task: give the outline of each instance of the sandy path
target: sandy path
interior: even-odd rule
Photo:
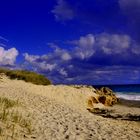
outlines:
[[[84,102],[87,95],[83,94],[87,91],[90,95],[92,91],[89,89],[80,90],[65,86],[60,86],[56,87],[52,86],[44,87],[31,84],[24,83],[23,81],[13,81],[5,79],[3,82],[0,82],[0,95],[16,100],[18,99],[33,115],[33,124],[34,128],[33,135],[29,137],[30,136],[23,138],[26,139],[49,140],[61,140],[65,139],[74,140],[104,140],[102,139],[111,140],[140,140],[140,123],[136,122],[122,121],[115,120],[103,118],[99,116],[94,115],[86,111]],[[72,93],[76,92],[77,94]],[[81,94],[82,91],[82,96]]]

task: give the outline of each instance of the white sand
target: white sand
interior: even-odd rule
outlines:
[[[86,110],[86,98],[90,95],[95,94],[94,89],[84,88],[78,89],[71,87],[62,85],[56,86],[50,85],[52,86],[40,86],[34,85],[30,83],[26,83],[22,81],[10,80],[5,77],[0,81],[0,96],[7,97],[14,100],[18,100],[25,106],[27,110],[33,114],[33,121],[32,119],[34,129],[33,134],[24,138],[21,134],[20,140],[25,139],[48,140],[62,140],[66,139],[73,140],[104,140],[102,139],[109,140],[140,140],[140,123],[138,122],[122,121],[104,118],[90,113]]]

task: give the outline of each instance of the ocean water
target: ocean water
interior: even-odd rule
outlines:
[[[135,100],[140,101],[140,85],[96,85],[92,87],[98,88],[102,87],[105,86],[103,87],[108,87],[114,91],[117,97],[129,100]]]

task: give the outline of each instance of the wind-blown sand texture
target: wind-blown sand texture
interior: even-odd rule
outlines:
[[[66,140],[64,139],[73,140],[140,140],[140,122],[129,121],[123,120],[117,120],[108,118],[104,118],[91,113],[86,109],[86,101],[87,97],[93,95],[95,90],[94,88],[87,88],[85,87],[77,89],[73,87],[61,85],[57,86],[52,85],[48,86],[44,86],[34,85],[30,83],[26,83],[23,81],[11,80],[4,76],[0,81],[0,97],[6,97],[13,100],[18,100],[26,110],[32,114],[32,125],[33,129],[31,135],[22,134],[16,139],[20,140],[24,139],[49,140]],[[136,112],[140,112],[140,108],[128,108]],[[127,107],[124,107],[126,112]],[[115,107],[119,110],[117,106]],[[121,106],[118,107],[121,108]]]

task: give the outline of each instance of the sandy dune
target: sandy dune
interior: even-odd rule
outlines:
[[[95,94],[93,89],[88,88],[84,87],[85,88],[78,89],[71,87],[62,85],[56,86],[50,85],[52,86],[39,86],[28,83],[22,82],[24,81],[10,80],[4,76],[0,81],[0,96],[9,98],[15,100],[19,100],[22,104],[28,111],[32,113],[33,117],[32,118],[33,131],[31,135],[21,135],[20,140],[25,139],[48,140],[62,140],[66,139],[73,140],[140,140],[140,123],[131,121],[115,120],[98,116],[88,112],[86,109],[86,98],[90,95]],[[138,108],[137,111],[140,111]]]

